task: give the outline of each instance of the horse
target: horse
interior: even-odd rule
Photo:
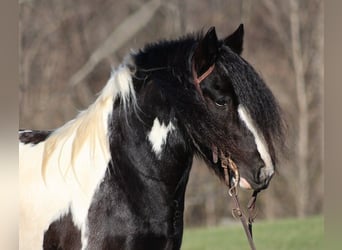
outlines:
[[[224,172],[221,167],[222,155],[229,156],[239,168],[240,178],[234,180],[240,187],[259,191],[267,188],[274,173],[278,160],[278,148],[284,137],[281,110],[273,94],[256,71],[241,55],[243,48],[244,27],[242,23],[234,32],[222,39],[218,39],[214,26],[207,31],[189,34],[174,40],[164,40],[146,45],[141,49],[127,55],[123,61],[112,73],[108,81],[93,103],[73,119],[57,129],[49,131],[29,130],[19,130],[20,221],[19,236],[20,249],[171,249],[180,249],[182,241],[185,192],[194,156],[202,159],[220,180],[224,180]]]

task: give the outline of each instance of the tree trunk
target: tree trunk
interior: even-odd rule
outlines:
[[[299,11],[298,1],[294,0],[290,0],[290,24],[291,34],[292,56],[292,62],[295,75],[296,93],[298,108],[298,136],[297,153],[298,175],[298,185],[295,196],[297,200],[297,216],[302,217],[306,216],[309,198],[309,186],[308,163],[308,136],[309,124],[307,94],[305,84],[303,57],[301,46]]]

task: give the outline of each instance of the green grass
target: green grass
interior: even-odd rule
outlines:
[[[312,217],[305,219],[287,219],[271,221],[256,221],[253,226],[253,235],[257,250],[323,250],[323,240],[324,226],[323,217]],[[241,224],[228,227],[206,228],[191,229],[185,230],[183,239],[182,250],[250,250],[248,242]]]

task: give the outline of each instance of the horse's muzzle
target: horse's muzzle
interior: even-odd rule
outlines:
[[[266,189],[268,186],[274,174],[274,170],[273,169],[265,168],[265,167],[260,169],[258,179],[258,187],[252,189],[257,190],[259,190]]]
[[[244,189],[259,191],[267,188],[274,174],[274,170],[265,168],[266,167],[261,167],[254,179],[255,180],[250,180],[250,181],[243,177],[240,178],[239,186]]]

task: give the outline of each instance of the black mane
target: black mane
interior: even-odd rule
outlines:
[[[231,132],[232,130],[224,121],[211,112],[205,104],[196,90],[193,83],[193,76],[191,72],[191,60],[194,49],[198,43],[203,37],[203,32],[195,33],[176,40],[158,42],[147,45],[134,56],[134,62],[136,67],[136,71],[134,77],[134,82],[137,93],[142,88],[152,84],[157,90],[162,97],[166,99],[166,104],[175,108],[176,116],[180,119],[182,119],[182,123],[190,136],[189,140],[196,141],[199,145],[195,151],[207,150],[200,145],[211,145],[215,144],[220,148],[234,155],[244,161],[244,156],[237,146]],[[243,104],[245,108],[249,111],[252,118],[263,135],[269,147],[270,153],[274,162],[276,162],[276,148],[282,145],[284,124],[281,118],[281,112],[279,106],[274,98],[272,93],[255,70],[239,55],[234,52],[220,40],[221,47],[219,55],[215,62],[218,72],[222,71],[221,76],[228,75],[231,83],[239,104]],[[204,155],[200,152],[198,152],[200,156]]]
[[[234,53],[231,53],[230,48],[223,46],[221,50],[221,57],[218,61],[218,67],[224,72],[226,72],[232,80],[232,84],[239,103],[243,105],[247,108],[251,116],[257,127],[262,133],[269,147],[270,152],[274,161],[276,161],[276,149],[283,147],[285,123],[284,122],[281,115],[281,110],[271,91],[266,85],[258,73],[241,57]]]

